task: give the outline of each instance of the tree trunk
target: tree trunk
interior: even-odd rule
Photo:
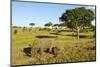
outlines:
[[[88,31],[89,33],[89,28]]]
[[[79,31],[80,31],[79,27],[77,27],[77,40],[79,40]]]

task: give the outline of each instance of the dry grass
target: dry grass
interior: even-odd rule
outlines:
[[[58,35],[49,34],[51,33],[47,31],[37,31],[33,29],[31,32],[26,31],[24,32],[23,33],[21,29],[18,29],[18,33],[16,34],[12,34],[12,65],[20,65],[35,64],[41,64],[56,63],[71,62],[87,61],[95,61],[96,59],[96,51],[95,38],[92,38],[93,34],[93,32],[84,33],[80,33],[80,35],[85,35],[89,37],[80,38],[78,42],[76,39],[76,37],[71,36],[67,36],[72,34],[72,32],[62,32]],[[22,50],[23,50],[23,48],[28,46],[28,44],[31,44],[39,38],[35,37],[40,35],[56,36],[58,37],[52,38],[53,37],[47,38],[45,39],[50,39],[48,40],[52,41],[52,45],[55,46],[56,46],[60,48],[60,51],[58,55],[56,56],[58,57],[53,57],[53,55],[48,53],[42,53],[41,55],[37,54],[38,55],[34,57],[30,57],[26,56]],[[48,43],[48,41],[43,41],[46,42]],[[42,47],[44,46],[39,46]],[[12,31],[13,33],[13,30]]]

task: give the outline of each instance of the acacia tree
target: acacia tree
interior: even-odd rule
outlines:
[[[36,24],[34,23],[30,23],[28,24],[32,27],[29,29],[29,31],[33,29],[31,28]]]
[[[48,27],[52,26],[52,24],[50,21],[49,23],[47,23],[43,26]]]
[[[65,23],[61,23],[57,26],[60,28],[66,27]]]
[[[36,23],[29,23],[29,25],[33,27],[35,24]]]
[[[53,27],[57,29],[59,25],[60,24],[54,24]]]
[[[82,28],[87,27],[91,25],[91,21],[95,18],[94,12],[92,10],[88,9],[87,9],[84,7],[78,7],[80,8],[70,9],[65,11],[59,19],[65,23],[67,27],[68,27],[77,33],[77,39],[79,39],[79,33]]]

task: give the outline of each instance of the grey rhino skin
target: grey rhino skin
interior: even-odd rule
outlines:
[[[52,44],[50,40],[40,39],[38,40],[37,41],[37,42],[30,46],[23,48],[23,51],[26,55],[27,56],[31,57],[36,55],[39,54],[40,54],[41,56],[42,52],[49,53],[54,55],[55,58],[59,52],[60,49],[58,47],[54,46],[52,48]],[[46,42],[48,43],[45,43]],[[35,45],[34,46],[34,44],[35,44]]]

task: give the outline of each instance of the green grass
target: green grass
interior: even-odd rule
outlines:
[[[96,52],[95,54],[96,50],[94,49],[88,49],[86,48],[90,48],[95,46],[95,38],[91,37],[95,34],[92,32],[88,32],[80,33],[80,35],[88,36],[86,37],[80,38],[77,42],[77,38],[74,36],[68,36],[72,34],[72,32],[62,32],[57,35],[51,34],[49,33],[52,31],[45,31],[47,30],[39,31],[36,29],[34,29],[31,31],[30,32],[28,31],[23,32],[22,29],[18,29],[18,33],[17,34],[13,34],[14,28],[12,31],[12,65],[19,65],[34,64],[40,64],[55,63],[70,62],[88,61],[95,61],[96,59]],[[56,46],[60,48],[60,52],[57,57],[54,58],[52,54],[44,53],[41,55],[37,55],[36,57],[32,57],[32,58],[25,55],[22,50],[23,50],[23,48],[28,46],[28,44],[31,44],[35,41],[33,40],[39,39],[35,37],[37,36],[41,36],[39,35],[44,36],[58,36],[53,38],[51,37],[46,39],[50,39],[52,42],[54,46]]]

